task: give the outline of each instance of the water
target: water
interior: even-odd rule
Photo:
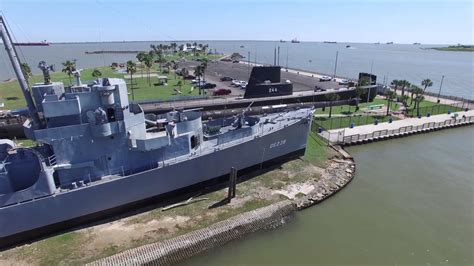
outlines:
[[[474,235],[474,180],[473,175],[474,127],[466,127],[361,146],[352,147],[347,150],[354,156],[357,163],[357,173],[351,184],[338,194],[319,205],[298,213],[294,222],[277,230],[257,234],[229,244],[223,247],[188,261],[188,265],[337,265],[345,264],[362,265],[473,265]]]
[[[389,45],[383,44],[343,43],[331,44],[311,42],[304,42],[296,44],[267,41],[199,41],[209,44],[210,48],[220,53],[228,53],[237,52],[247,57],[250,51],[250,60],[260,63],[273,64],[274,58],[274,48],[280,45],[280,65],[332,75],[334,71],[336,51],[339,51],[337,70],[337,75],[352,78],[357,78],[359,72],[372,72],[378,76],[378,82],[382,83],[385,79],[390,81],[394,79],[406,79],[415,84],[420,84],[422,79],[429,78],[433,80],[434,84],[429,90],[433,92],[438,92],[441,76],[445,75],[442,92],[444,94],[459,96],[473,99],[474,84],[473,80],[474,66],[474,53],[468,52],[447,52],[420,48],[435,47],[440,45],[407,45],[397,44]],[[55,64],[60,72],[61,62],[70,59],[77,59],[78,67],[84,68],[105,65],[109,65],[113,62],[123,62],[135,58],[135,54],[104,54],[86,55],[84,51],[109,50],[149,50],[151,42],[116,42],[114,43],[97,43],[53,44],[48,47],[21,47],[21,52],[35,73],[40,73],[36,66],[39,61],[44,60],[51,64]],[[0,55],[0,81],[14,76],[5,52],[2,48]],[[156,45],[160,42],[152,42]],[[350,48],[345,47],[350,44]]]

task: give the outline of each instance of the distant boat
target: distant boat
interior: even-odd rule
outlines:
[[[388,42],[385,44],[393,44],[393,42]]]
[[[285,43],[286,41],[282,39],[280,39],[280,43]]]
[[[377,43],[373,43],[376,45],[380,45],[380,42],[375,42]]]
[[[297,38],[295,38],[290,41],[293,43],[300,43],[299,39],[298,41]]]
[[[412,44],[414,45],[421,45],[421,43],[416,42],[414,43]]]
[[[334,41],[325,41],[322,43],[335,44],[338,42]]]
[[[244,48],[245,46],[244,45],[240,45],[240,48]]]
[[[346,48],[350,48],[351,46],[350,45],[346,45]]]
[[[49,46],[49,43],[45,40],[46,41],[38,42],[32,42],[20,43],[22,42],[17,43],[13,43],[13,45],[18,46]]]

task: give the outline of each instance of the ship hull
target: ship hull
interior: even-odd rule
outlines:
[[[128,176],[122,177],[98,184],[81,188],[28,202],[10,206],[0,210],[0,248],[4,248],[20,242],[59,230],[101,218],[119,212],[136,207],[159,197],[171,195],[177,191],[201,184],[208,181],[227,175],[233,166],[241,172],[261,167],[266,163],[296,155],[304,152],[311,123],[309,120],[303,119],[298,122],[271,133],[233,146],[221,147],[213,153],[195,157],[188,160]]]

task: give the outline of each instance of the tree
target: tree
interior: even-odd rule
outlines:
[[[143,60],[143,62],[145,66],[147,69],[147,80],[149,85],[151,86],[151,84],[150,71],[153,65],[153,57],[151,55],[147,54],[145,54]]]
[[[137,60],[141,63],[141,74],[143,77],[143,67],[145,58],[148,54],[144,52],[139,52],[136,56]]]
[[[406,88],[410,87],[411,83],[406,80],[401,80],[400,82],[401,88],[401,92],[402,98],[405,94],[405,88]]]
[[[132,94],[132,100],[135,100],[134,95],[133,77],[133,74],[136,73],[136,65],[133,61],[129,60],[128,62],[127,60],[126,67],[127,73],[131,74],[130,75],[130,83]]]
[[[424,99],[423,94],[424,90],[419,87],[415,85],[413,85],[412,88],[412,93],[416,96],[414,97],[415,107],[417,111],[417,116],[419,116],[419,112],[420,104]]]
[[[67,61],[62,63],[62,64],[64,67],[61,71],[67,74],[69,78],[70,84],[72,84],[71,77],[72,76],[74,71],[76,71],[76,61],[74,60],[67,60]]]
[[[334,93],[329,93],[325,95],[326,98],[329,102],[330,106],[329,114],[329,118],[331,118],[332,114],[332,112],[333,102],[339,100],[340,96],[338,94]]]
[[[32,76],[32,72],[31,69],[27,63],[21,63],[21,69],[24,76],[28,84],[29,80],[29,78],[33,77]]]
[[[94,69],[92,73],[92,75],[94,78],[98,78],[102,76],[102,72],[101,74],[100,70],[96,69]]]
[[[201,65],[202,69],[203,80],[205,80],[205,72],[207,68],[208,64],[208,60],[207,58],[203,58]]]
[[[364,90],[360,87],[356,87],[355,91],[353,92],[355,92],[356,100],[356,108],[355,112],[357,112],[359,109],[359,104],[361,100],[361,95],[363,94]]]
[[[111,65],[111,68],[114,69],[118,67],[119,66],[117,62],[113,62]]]
[[[202,64],[198,65],[197,65],[194,70],[194,74],[197,80],[200,76],[198,85],[199,89],[199,94],[200,96],[202,92],[201,89],[203,72],[204,72]],[[183,77],[184,79],[184,76]]]
[[[408,99],[411,98],[407,95],[403,95],[402,97],[401,95],[401,99],[400,97],[403,107],[404,105],[405,110],[405,114],[407,114],[408,110]]]
[[[387,111],[386,115],[388,116],[389,115],[391,102],[396,98],[397,94],[393,91],[389,90],[387,93],[386,97],[387,101]]]
[[[433,83],[430,79],[424,79],[421,84],[423,86],[424,86],[423,92],[424,94],[429,86],[430,88],[433,84]]]

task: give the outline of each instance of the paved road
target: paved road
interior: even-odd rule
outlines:
[[[239,95],[245,93],[240,89],[236,89],[230,86],[230,82],[218,82],[220,77],[227,76],[240,80],[248,81],[252,66],[242,63],[235,63],[218,61],[216,62],[209,62],[206,72],[206,79],[215,83],[220,87],[229,88],[233,91],[233,95]],[[288,70],[288,72],[282,70],[281,80],[290,80],[294,85],[294,91],[298,91],[313,90],[315,85],[325,89],[345,87],[344,86],[332,81],[326,82],[319,82],[319,74],[305,72],[301,72],[294,70]],[[186,62],[182,62],[179,67],[187,67],[192,75],[194,67],[200,62],[191,61]],[[314,74],[314,77],[310,76]]]

